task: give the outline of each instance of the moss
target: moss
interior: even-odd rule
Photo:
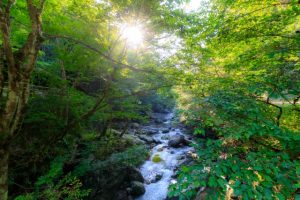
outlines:
[[[153,162],[158,163],[162,161],[163,161],[161,157],[157,154],[155,155],[154,156],[152,159]]]

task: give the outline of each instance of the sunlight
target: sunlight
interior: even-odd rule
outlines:
[[[144,33],[141,25],[129,25],[127,24],[123,26],[121,32],[123,40],[124,39],[125,39],[128,45],[134,48],[138,48],[137,47],[142,45],[144,38]]]
[[[206,0],[190,0],[190,2],[189,2],[183,6],[183,10],[188,13],[193,12],[197,10],[201,7],[201,5],[207,4],[208,1]]]

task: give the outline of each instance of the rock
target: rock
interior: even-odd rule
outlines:
[[[174,154],[175,152],[174,151],[170,151],[170,154]]]
[[[160,152],[164,150],[165,146],[158,148],[157,151]]]
[[[163,173],[157,173],[154,178],[155,179],[151,180],[151,183],[155,183],[162,179],[163,175]]]
[[[128,177],[127,173],[124,172],[128,170],[125,168],[119,167],[117,167],[113,169],[97,170],[92,170],[86,173],[86,174],[82,179],[82,181],[83,185],[91,190],[87,199],[113,199],[120,190],[124,185],[125,184],[130,184],[130,182],[127,183]],[[117,194],[123,197],[124,193],[125,192],[120,192],[123,194]],[[96,162],[93,167],[98,168]],[[127,200],[126,197],[125,200]]]
[[[157,154],[155,154],[152,159],[153,162],[158,163],[162,161],[163,161],[161,157]]]
[[[163,123],[163,120],[159,119],[155,119],[154,122],[157,124],[159,124]]]
[[[145,192],[145,188],[143,183],[137,181],[133,181],[132,183],[131,181],[131,195],[135,197],[137,197],[143,195]]]
[[[154,139],[152,137],[144,135],[140,135],[139,138],[149,144],[154,143],[155,143]]]
[[[161,144],[163,142],[158,139],[155,139],[153,138],[154,143],[157,144]]]
[[[180,135],[179,135],[174,136],[170,141],[169,139],[168,145],[171,147],[177,148],[183,145],[186,145],[186,141],[184,137],[185,136]]]
[[[194,160],[198,159],[198,156],[195,151],[188,151],[186,154],[187,158],[192,159],[190,160]]]
[[[178,160],[182,160],[185,159],[185,156],[183,155],[179,155],[175,158]]]
[[[167,129],[162,130],[162,133],[167,133],[171,130]]]
[[[144,179],[140,171],[136,168],[132,167],[128,167],[127,171],[129,180],[130,182],[133,181],[144,182]]]
[[[129,186],[128,188],[126,188],[127,195],[128,194],[130,194],[132,190]]]
[[[145,133],[148,135],[153,135],[159,132],[156,131],[154,130],[149,130]]]
[[[137,123],[132,123],[131,126],[133,128],[137,129],[141,126]]]
[[[121,132],[117,130],[113,129],[110,129],[110,132],[115,135],[121,135]]]
[[[161,180],[163,176],[163,173],[161,172],[152,172],[148,175],[149,176],[145,178],[145,183],[148,184],[155,183]]]
[[[163,140],[168,140],[169,138],[169,136],[165,135],[160,138]]]
[[[179,175],[178,171],[175,171],[171,177],[173,179],[177,179]]]
[[[128,134],[124,134],[122,138],[131,142],[134,144],[139,145],[144,145],[145,143],[146,142],[140,139],[136,136]]]
[[[117,192],[115,198],[113,199],[118,200],[129,200],[133,199],[129,196],[127,191],[125,190],[121,190]]]

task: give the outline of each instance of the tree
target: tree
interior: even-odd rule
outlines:
[[[181,23],[183,27],[180,33],[185,42],[184,48],[174,59],[175,64],[180,65],[184,73],[181,79],[190,86],[178,88],[179,92],[183,94],[180,99],[182,111],[190,126],[194,128],[195,134],[206,138],[198,146],[198,158],[194,166],[182,168],[182,175],[179,179],[179,184],[172,187],[173,194],[188,198],[194,197],[200,187],[207,187],[212,188],[214,197],[223,199],[233,197],[247,199],[287,199],[295,196],[297,179],[296,167],[299,163],[299,127],[295,128],[299,122],[299,105],[294,103],[299,95],[299,35],[295,33],[300,13],[298,1],[237,1],[218,0],[210,2],[208,7],[190,15],[181,17],[176,21]]]
[[[43,42],[41,16],[45,0],[38,1],[28,0],[26,1],[27,9],[31,24],[31,30],[24,44],[16,50],[11,43],[11,9],[15,2],[14,0],[9,0],[7,1],[1,1],[0,10],[1,24],[2,46],[1,50],[2,60],[0,68],[0,90],[1,94],[0,131],[0,199],[6,200],[8,195],[7,192],[8,185],[7,181],[9,152],[9,144],[15,135],[24,114],[26,105],[29,97],[29,81],[36,62],[41,43]],[[7,84],[5,81],[5,76],[7,76]]]
[[[153,19],[160,15],[160,1],[126,1],[122,2],[116,1],[106,1],[96,2],[92,0],[86,1],[47,1],[23,0],[18,1],[8,0],[0,2],[1,32],[1,46],[0,87],[0,199],[7,200],[7,182],[8,162],[11,144],[20,131],[29,97],[31,85],[30,80],[37,62],[48,65],[47,61],[42,60],[44,54],[52,58],[51,62],[60,64],[63,75],[64,82],[68,82],[68,72],[76,74],[75,78],[83,78],[77,75],[86,72],[84,66],[92,68],[89,72],[100,72],[101,77],[105,82],[106,87],[93,97],[93,104],[88,108],[80,111],[78,115],[73,118],[66,117],[63,129],[60,133],[56,133],[55,142],[59,141],[77,125],[88,119],[106,105],[112,106],[105,110],[111,112],[112,108],[117,105],[120,109],[133,108],[134,97],[129,101],[128,105],[117,100],[139,95],[160,87],[160,85],[151,88],[150,85],[155,77],[156,73],[148,80],[144,80],[144,73],[154,73],[153,67],[158,63],[153,54],[146,53],[137,60],[132,58],[137,57],[134,51],[127,52],[124,42],[120,42],[118,28],[113,22],[121,19],[119,15],[128,17],[128,9],[136,16],[141,13],[136,12],[137,7],[148,13]],[[146,82],[146,87],[141,87],[127,80],[134,76],[139,77],[137,82]],[[54,55],[49,56],[53,51],[45,50],[48,46],[62,49],[63,53],[56,51]],[[115,114],[131,119],[130,111]],[[126,94],[123,90],[125,86],[130,86],[130,93]],[[66,96],[66,91],[61,93]],[[63,89],[67,89],[65,83]],[[148,21],[147,17],[142,20]],[[75,58],[78,65],[74,63]]]

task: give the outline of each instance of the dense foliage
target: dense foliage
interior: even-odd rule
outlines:
[[[300,5],[298,0],[200,0],[200,9],[190,12],[181,9],[189,0],[96,0],[5,0],[0,2],[1,34],[0,49],[0,200],[7,200],[7,189],[10,199],[24,200],[41,199],[81,199],[88,198],[93,187],[85,177],[92,177],[96,171],[102,185],[102,198],[110,199],[109,193],[116,178],[130,166],[139,166],[147,157],[147,149],[128,136],[128,129],[131,124],[147,122],[152,112],[166,112],[176,107],[181,120],[192,130],[196,138],[194,144],[197,155],[192,165],[182,167],[176,184],[170,186],[170,195],[185,199],[192,199],[204,193],[206,199],[293,199],[300,189],[300,66],[299,62],[300,48]],[[141,24],[144,32],[143,44],[138,48],[131,46],[122,35],[123,24]]]
[[[188,83],[189,87],[177,88],[183,94],[179,100],[186,121],[193,127],[195,135],[205,135],[208,139],[199,141],[197,147],[198,158],[196,164],[190,167],[184,167],[180,176],[178,185],[173,185],[171,194],[189,198],[194,197],[200,187],[212,188],[210,194],[212,198],[220,197],[225,198],[236,197],[244,199],[289,199],[295,197],[295,193],[299,188],[299,157],[300,153],[299,104],[298,104],[300,88],[299,48],[300,35],[297,31],[299,20],[300,9],[298,1],[228,1],[217,0],[208,2],[207,7],[185,18],[180,18],[184,29],[181,33],[186,46],[175,58],[182,68],[184,74],[182,78]]]
[[[83,175],[95,169],[83,168],[81,174],[73,173],[75,166],[80,166],[86,156],[95,157],[95,160],[105,161],[110,158],[121,169],[129,165],[138,166],[145,157],[146,153],[132,141],[123,137],[132,122],[144,122],[153,111],[172,109],[174,105],[174,95],[166,92],[171,85],[159,71],[159,58],[152,45],[161,31],[153,23],[168,5],[161,7],[158,1],[82,1],[69,0],[65,1],[50,0],[44,1],[8,0],[0,3],[2,31],[1,43],[0,92],[1,118],[0,133],[0,199],[6,199],[8,181],[10,197],[25,193],[29,194],[18,198],[37,199],[81,199],[88,194],[89,189],[81,189]],[[140,49],[131,48],[122,36],[122,25],[135,23],[137,15],[139,21],[147,22],[150,32],[145,37],[144,47]],[[7,181],[7,159],[9,155],[10,168]],[[69,170],[61,170],[67,166],[72,166]],[[31,58],[33,62],[25,68]],[[28,53],[29,49],[37,53]],[[160,79],[162,84],[154,80]],[[27,93],[30,89],[30,97]],[[96,169],[102,169],[102,165]],[[134,161],[139,158],[140,162]],[[5,27],[9,28],[7,33]]]

